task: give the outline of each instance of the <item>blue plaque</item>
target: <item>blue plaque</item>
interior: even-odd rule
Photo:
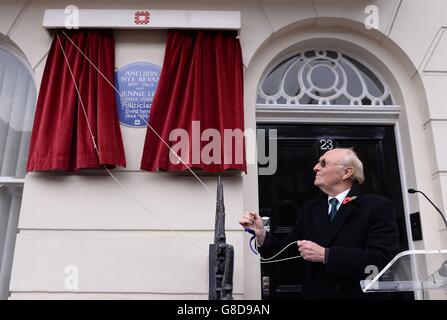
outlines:
[[[161,67],[152,63],[142,62],[137,62],[126,65],[115,72],[115,84],[120,94],[116,94],[116,98],[118,111],[119,120],[121,124],[132,127],[145,127],[149,117],[150,110],[160,76]]]

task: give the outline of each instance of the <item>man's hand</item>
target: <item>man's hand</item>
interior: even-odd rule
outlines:
[[[317,244],[311,241],[305,240],[301,240],[303,241],[297,241],[298,248],[301,255],[305,260],[313,262],[324,262],[325,252],[325,248],[320,246]]]
[[[260,216],[255,212],[246,212],[242,217],[239,222],[242,227],[253,229],[257,237],[257,242],[260,247],[264,242],[266,232],[264,228],[264,224]]]

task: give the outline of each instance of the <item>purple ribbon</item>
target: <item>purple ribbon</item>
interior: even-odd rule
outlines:
[[[249,233],[253,235],[252,236],[250,239],[249,244],[250,248],[255,255],[257,255],[258,254],[256,250],[254,249],[253,244],[254,241],[256,237],[256,235],[254,231],[254,230],[247,228],[245,228],[244,231]]]

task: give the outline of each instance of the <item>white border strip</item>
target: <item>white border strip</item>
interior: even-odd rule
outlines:
[[[0,185],[17,185],[24,184],[25,179],[23,178],[5,177],[1,177],[0,175]]]
[[[224,11],[166,10],[156,10],[140,9],[130,10],[108,9],[78,9],[77,14],[79,28],[102,28],[125,29],[168,29],[172,28],[185,29],[203,29],[238,30],[241,28],[241,15],[240,11]],[[73,12],[65,13],[65,9],[46,9],[44,15],[42,27],[49,29],[62,28],[66,28],[68,24],[73,23]]]
[[[256,104],[256,119],[258,123],[276,122],[277,123],[305,123],[350,124],[397,124],[400,113],[400,106],[371,107],[365,106],[361,107],[345,106],[325,106],[291,105]]]

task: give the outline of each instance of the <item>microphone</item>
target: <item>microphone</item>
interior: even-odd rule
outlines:
[[[421,193],[431,204],[439,213],[441,216],[446,227],[447,229],[447,222],[444,216],[444,215],[438,207],[426,196],[424,192],[410,188],[409,190],[408,188],[408,193],[412,194],[417,193]]]

